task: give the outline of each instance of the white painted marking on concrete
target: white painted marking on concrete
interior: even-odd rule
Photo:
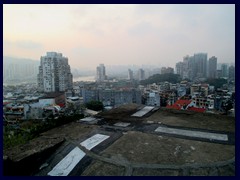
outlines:
[[[80,119],[80,121],[84,121],[88,122],[92,121],[97,120],[96,118],[92,117],[86,117],[82,119]]]
[[[90,150],[105,140],[110,137],[110,136],[99,134],[97,134],[89,138],[81,143],[79,144],[85,147],[86,149]]]
[[[153,124],[155,122],[153,121],[147,121],[148,124]]]
[[[228,136],[226,134],[222,134],[206,132],[197,131],[187,130],[178,129],[172,128],[163,127],[159,127],[154,131],[159,132],[170,134],[181,135],[190,137],[194,137],[208,139],[224,141],[228,141]]]
[[[80,148],[76,147],[72,150],[72,151],[59,162],[48,174],[48,175],[53,176],[67,176],[79,162],[85,155],[85,154]]]
[[[126,127],[130,125],[130,123],[129,123],[117,122],[119,123],[115,123],[114,126],[122,127]]]
[[[153,109],[155,108],[151,106],[146,106],[143,108],[139,111],[138,111],[131,116],[137,117],[141,117],[149,112]]]

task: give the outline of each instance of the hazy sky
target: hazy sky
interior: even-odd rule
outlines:
[[[8,5],[3,5],[3,55],[8,56],[24,58],[29,58],[38,60],[49,51],[61,52],[65,56],[69,58],[69,64],[73,67],[95,67],[100,63],[107,65],[115,64],[120,65],[124,64],[129,65],[135,64],[139,65],[146,64],[176,67],[175,63],[182,60],[183,56],[187,55],[192,55],[198,52],[204,52],[208,53],[208,58],[215,55],[218,59],[218,62],[235,62],[235,5],[173,5],[169,4],[147,5],[132,5],[128,4],[112,5],[48,5]]]

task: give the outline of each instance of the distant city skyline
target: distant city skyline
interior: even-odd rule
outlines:
[[[105,66],[118,65],[157,65],[175,68],[176,63],[183,60],[184,56],[196,53],[207,53],[209,58],[213,56],[217,57],[219,63],[230,63],[235,62],[235,5],[224,4],[178,5],[159,4],[157,5],[132,5],[128,4],[114,5],[74,5],[35,5],[23,5],[3,4],[3,55],[20,58],[27,58],[40,61],[40,56],[46,52],[53,51],[60,52],[67,56],[69,60],[69,66],[77,68],[89,68],[94,69],[102,62]]]

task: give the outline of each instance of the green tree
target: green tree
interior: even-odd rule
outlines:
[[[222,78],[217,78],[219,79],[209,79],[208,78],[207,83],[215,87],[215,89],[220,88],[224,85],[222,84],[226,84],[227,82],[227,80]]]
[[[176,74],[169,73],[167,74],[156,74],[152,76],[151,75],[148,79],[140,81],[140,84],[145,85],[154,83],[158,83],[162,82],[167,81],[171,83],[176,83],[181,81],[181,79],[180,75]]]
[[[99,111],[104,109],[103,103],[99,101],[91,101],[87,103],[86,102],[86,107],[89,109],[96,111]]]
[[[233,102],[231,100],[227,100],[227,101],[222,102],[222,108],[225,112],[226,115],[228,115],[228,111],[232,109],[233,107]]]

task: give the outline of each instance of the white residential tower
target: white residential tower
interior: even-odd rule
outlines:
[[[38,84],[39,90],[45,92],[60,92],[65,91],[69,89],[72,89],[72,83],[73,80],[71,72],[70,67],[68,64],[68,58],[62,56],[62,53],[51,52],[47,52],[46,56],[41,56],[40,67],[39,65]]]

